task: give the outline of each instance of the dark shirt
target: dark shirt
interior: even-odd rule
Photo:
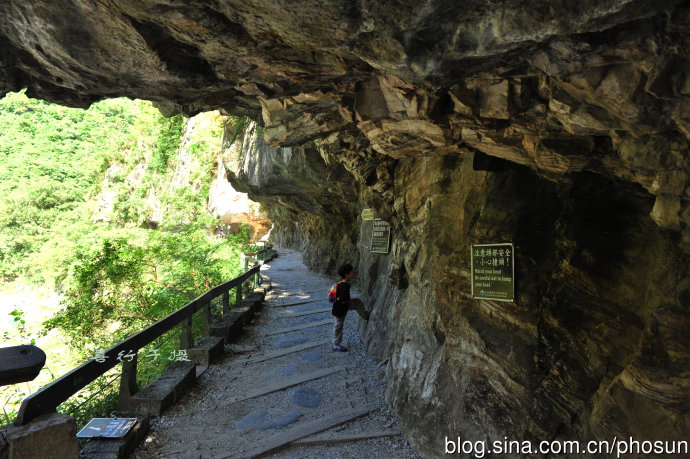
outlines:
[[[345,303],[349,305],[350,297],[350,291],[351,285],[347,282],[340,282],[338,286],[337,295],[337,300],[341,302]]]
[[[332,308],[332,315],[338,317],[342,317],[346,315],[349,308],[350,298],[350,291],[351,285],[347,282],[339,282],[337,289],[336,300]]]

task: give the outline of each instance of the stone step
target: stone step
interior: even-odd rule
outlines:
[[[292,442],[292,445],[299,446],[314,446],[334,444],[351,442],[379,438],[397,436],[402,435],[402,431],[390,429],[370,432],[356,433],[325,433],[312,435]]]
[[[308,323],[303,324],[267,333],[263,336],[272,336],[291,332],[309,328],[317,327],[321,327],[327,325],[333,325],[333,319],[326,319],[328,320],[316,321],[312,321]]]
[[[257,352],[259,350],[259,346],[255,345],[249,345],[233,344],[228,346],[228,350],[234,354],[245,354]]]
[[[243,365],[255,363],[280,357],[307,349],[331,344],[331,340],[324,340],[322,341],[314,342],[287,348],[267,354],[251,357],[247,359],[236,359],[233,363],[233,365]]]
[[[243,325],[249,321],[248,317],[250,310],[249,308],[239,308],[235,307],[227,314],[226,314],[222,320],[211,325],[209,330],[209,334],[215,337],[219,337],[223,339],[224,344],[230,343],[239,337],[242,331]]]
[[[316,311],[304,312],[296,313],[292,314],[286,313],[280,315],[275,318],[279,319],[287,319],[311,315],[329,313],[331,313],[331,309],[329,306],[329,308]]]
[[[259,293],[254,293],[241,301],[224,316],[223,319],[211,325],[209,329],[210,336],[219,337],[223,338],[224,344],[230,343],[238,338],[242,332],[242,328],[246,325],[253,319],[256,312],[261,308],[263,295]]]
[[[287,378],[280,382],[255,389],[245,395],[235,397],[222,404],[222,406],[228,406],[235,403],[269,394],[307,382],[325,377],[345,370],[345,367],[335,367],[331,368],[320,369],[306,374],[297,375]]]
[[[201,338],[192,348],[187,349],[187,356],[196,366],[207,366],[222,356],[224,352],[224,338],[217,336],[209,336]]]
[[[196,382],[196,366],[190,362],[176,362],[169,366],[158,378],[135,394],[130,399],[126,408],[129,411],[133,411],[158,416],[166,409],[180,399],[184,392]]]
[[[258,446],[249,452],[240,454],[241,458],[252,458],[262,456],[285,446],[294,441],[322,431],[357,418],[377,409],[381,407],[378,403],[369,403],[369,404],[357,406],[353,408],[348,408],[337,411],[328,416],[298,425],[293,428],[283,432],[278,433],[269,437],[265,441],[260,441]]]
[[[250,306],[253,312],[257,311],[261,308],[263,300],[265,299],[265,294],[260,289],[255,289],[249,294],[243,298],[243,300],[236,305],[240,307],[246,306]]]
[[[3,427],[0,431],[0,458],[4,459],[25,458],[60,459],[67,457],[78,457],[78,442],[76,436],[77,430],[74,418],[64,414],[55,412],[37,417],[27,424],[19,426],[11,425]]]
[[[325,300],[307,300],[309,301],[304,301],[289,303],[275,303],[271,300],[271,307],[276,308],[295,306],[312,303],[319,302]]]

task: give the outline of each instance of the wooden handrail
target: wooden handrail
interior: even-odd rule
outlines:
[[[235,287],[241,288],[242,283],[259,272],[263,260],[243,274],[231,280],[212,288],[189,303],[143,330],[118,343],[103,353],[104,357],[103,363],[92,359],[67,373],[23,400],[14,425],[24,425],[40,415],[54,412],[58,406],[80,390],[120,362],[117,358],[121,351],[128,352],[136,352],[188,318],[207,305],[215,298],[228,292]],[[262,251],[272,251],[272,247],[268,247]],[[241,299],[241,292],[239,292],[238,299]]]

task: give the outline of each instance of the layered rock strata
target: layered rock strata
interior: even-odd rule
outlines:
[[[358,265],[358,285],[373,308],[365,339],[370,352],[387,361],[388,399],[403,419],[417,449],[428,456],[442,453],[444,436],[477,439],[607,439],[674,440],[688,437],[690,284],[690,31],[690,4],[680,1],[613,0],[574,2],[378,2],[168,1],[11,1],[0,4],[0,91],[27,88],[30,95],[65,104],[84,106],[103,97],[126,95],[156,100],[163,111],[192,113],[219,108],[233,115],[248,115],[258,122],[246,135],[240,158],[227,164],[232,185],[271,207],[279,241],[303,248],[308,265],[324,271],[347,259]],[[470,244],[513,241],[516,248],[516,302],[508,303],[470,299]],[[384,255],[369,252],[371,224],[358,217],[365,206],[392,224],[392,251]]]

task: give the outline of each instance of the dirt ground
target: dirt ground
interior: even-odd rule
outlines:
[[[301,262],[301,255],[293,251],[279,249],[279,257],[262,267],[262,274],[269,277],[273,287],[259,314],[245,330],[240,340],[227,346],[224,358],[213,365],[200,377],[196,386],[161,416],[153,419],[148,437],[133,454],[134,458],[200,458],[253,457],[267,445],[280,443],[281,437],[301,436],[318,443],[324,440],[314,437],[329,436],[329,443],[304,446],[289,444],[272,451],[265,457],[342,458],[385,457],[405,458],[418,457],[406,441],[398,421],[389,411],[384,399],[383,367],[367,356],[359,338],[358,328],[367,326],[352,310],[345,321],[344,341],[350,352],[332,352],[333,326],[326,292],[335,280],[310,273]],[[252,392],[283,384],[291,379],[320,371],[333,373],[288,388],[246,400],[239,400]],[[331,421],[332,427],[322,430],[330,418],[343,413],[346,417],[362,406],[368,406],[369,413],[346,422]],[[346,436],[360,436],[374,433],[387,436],[332,444],[334,437],[341,440]],[[279,357],[267,358],[275,354],[299,346],[305,348]]]

